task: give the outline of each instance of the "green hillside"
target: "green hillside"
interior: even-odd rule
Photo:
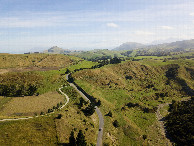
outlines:
[[[104,115],[105,123],[104,143],[112,145],[114,144],[118,145],[135,144],[140,145],[144,144],[159,145],[164,145],[165,141],[157,128],[157,124],[155,112],[159,103],[171,102],[172,100],[193,95],[194,83],[193,85],[194,80],[193,75],[194,68],[188,64],[184,63],[180,64],[177,62],[161,62],[157,65],[153,66],[144,63],[133,61],[128,61],[120,64],[105,66],[99,69],[85,70],[73,74],[73,78],[75,78],[75,82],[80,86],[88,93],[96,98],[101,100],[102,104],[101,109]],[[113,123],[116,119],[120,126],[117,128],[114,127]],[[109,112],[111,110],[113,117],[106,116]]]

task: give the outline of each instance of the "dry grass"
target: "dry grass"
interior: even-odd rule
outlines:
[[[3,122],[0,123],[0,145],[3,146],[12,146],[31,145],[56,145],[57,143],[56,129],[55,128],[54,115],[50,117],[40,117],[32,119],[26,120],[17,121]]]
[[[13,68],[30,67],[38,67],[42,68],[51,67],[56,67],[60,68],[62,67],[66,67],[74,62],[74,60],[69,57],[65,55],[57,54],[53,55],[43,54],[29,54],[25,55],[19,54],[20,55],[12,54],[0,54],[0,68],[4,69],[7,68]]]
[[[1,111],[1,115],[4,116],[11,116],[20,114],[24,116],[33,116],[35,112],[39,114],[41,111],[45,112],[50,108],[57,105],[57,103],[62,102],[64,102],[64,97],[56,92],[49,92],[44,94],[43,94],[39,96],[33,96],[21,97],[17,97],[11,98],[13,99],[6,104],[5,103],[3,110]]]

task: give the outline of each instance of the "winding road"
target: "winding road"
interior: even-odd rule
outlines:
[[[102,146],[103,131],[104,121],[103,116],[100,110],[97,106],[95,106],[95,110],[98,115],[99,121],[99,128],[97,140],[97,146]],[[73,87],[84,99],[90,103],[92,102],[77,88],[74,84],[69,82],[69,85]],[[69,75],[71,74],[67,74],[66,77],[67,82],[69,79]]]
[[[7,119],[1,119],[0,122],[7,121],[13,121],[22,120],[31,119],[37,117],[38,117],[40,116],[35,116],[35,117],[31,117],[21,118]],[[63,92],[60,90],[64,87],[61,85],[60,89],[59,87],[59,92],[66,97],[66,103],[59,108],[60,109],[64,108],[68,103],[69,101],[69,97]],[[46,114],[44,115],[40,115],[43,116],[48,115]],[[55,112],[50,112],[53,113]]]

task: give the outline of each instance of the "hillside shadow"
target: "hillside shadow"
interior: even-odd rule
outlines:
[[[178,64],[174,64],[166,71],[166,75],[165,75],[168,79],[166,83],[167,84],[171,83],[170,82],[170,80],[174,80],[176,82],[182,87],[181,91],[185,92],[186,94],[190,96],[194,96],[194,90],[189,87],[185,80],[180,78],[180,77],[177,76],[178,74],[179,65]]]

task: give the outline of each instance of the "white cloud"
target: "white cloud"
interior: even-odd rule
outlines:
[[[161,26],[160,28],[168,30],[170,30],[175,29],[173,27],[169,26]]]
[[[154,35],[154,33],[153,32],[145,31],[135,31],[136,36],[137,35],[141,35],[146,36]]]
[[[117,24],[113,23],[107,23],[107,26],[110,27],[117,28],[119,26]]]
[[[193,12],[188,15],[193,16],[194,16],[194,12]]]

